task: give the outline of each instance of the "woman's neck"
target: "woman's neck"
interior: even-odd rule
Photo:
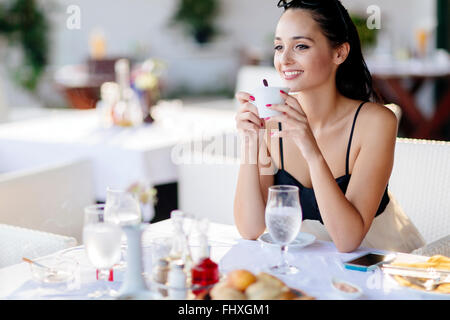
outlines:
[[[308,119],[309,124],[313,132],[320,131],[336,120],[339,116],[337,112],[339,107],[345,98],[338,92],[334,83],[332,84],[326,84],[306,91],[302,91],[295,94],[294,95],[299,102]]]

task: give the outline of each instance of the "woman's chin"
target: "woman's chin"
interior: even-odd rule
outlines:
[[[286,81],[285,80],[284,85],[289,88],[290,88],[289,93],[294,93],[299,92],[305,90],[305,86],[293,85],[293,84]]]

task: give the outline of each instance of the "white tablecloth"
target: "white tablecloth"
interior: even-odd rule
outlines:
[[[361,248],[352,253],[339,253],[332,242],[315,241],[314,243],[306,247],[290,251],[288,255],[289,262],[301,268],[297,275],[280,277],[289,286],[302,290],[309,295],[319,299],[344,299],[333,291],[330,284],[330,277],[335,276],[353,283],[363,288],[363,295],[358,299],[381,299],[385,300],[398,299],[420,299],[437,297],[399,287],[390,279],[383,276],[380,271],[367,272],[351,271],[342,267],[342,261],[353,258],[371,250],[367,248]],[[72,256],[80,262],[80,275],[76,284],[71,284],[70,288],[53,286],[44,287],[32,280],[29,267],[24,263],[17,264],[0,270],[0,299],[87,299],[87,293],[94,291],[98,287],[98,283],[95,279],[95,271],[86,260],[82,246],[72,250]],[[230,225],[211,223],[209,230],[209,239],[211,246],[211,256],[214,261],[218,262],[221,273],[225,274],[234,269],[245,269],[255,272],[263,271],[267,272],[268,267],[277,263],[280,256],[278,250],[264,247],[257,241],[242,240],[235,227]],[[149,272],[151,253],[147,246],[150,241],[158,237],[170,237],[172,233],[172,226],[170,220],[166,220],[150,225],[143,235],[143,256],[145,272]],[[121,284],[120,273],[116,273],[116,280],[110,283],[111,287],[118,289]]]
[[[156,120],[154,123],[135,128],[123,128],[119,127],[105,128],[101,127],[97,110],[63,110],[53,111],[44,116],[0,125],[0,172],[8,172],[80,158],[87,158],[93,161],[95,180],[95,192],[97,199],[104,199],[106,187],[125,188],[138,181],[145,182],[155,185],[177,182],[177,169],[171,158],[172,148],[180,143],[234,131],[235,124],[232,100],[216,101],[209,109],[210,103],[183,106],[175,102],[166,102],[156,107],[153,113]],[[228,110],[219,110],[214,105],[230,106]]]

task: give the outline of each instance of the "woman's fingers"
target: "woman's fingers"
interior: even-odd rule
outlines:
[[[258,126],[252,122],[246,121],[242,121],[237,125],[237,129],[240,130],[246,131],[257,132],[262,127]]]
[[[244,104],[248,102],[255,101],[255,98],[250,94],[246,92],[241,91],[236,93],[235,97],[238,101],[240,104]]]
[[[288,94],[282,91],[280,91],[280,95],[281,95],[284,100],[285,98],[285,103],[290,106],[295,110],[299,112],[302,115],[306,117],[306,115],[303,110],[299,102],[295,97]]]
[[[239,121],[247,121],[252,123],[259,127],[262,127],[264,124],[262,120],[251,112],[243,112],[245,113],[240,113],[236,116],[236,120]]]
[[[290,106],[286,104],[275,104],[273,105],[267,105],[268,108],[278,111],[295,119],[299,121],[300,121],[304,120],[305,116],[300,113],[296,110]],[[271,117],[271,119],[274,119],[280,116],[274,116],[276,117]]]
[[[256,115],[255,116],[259,117],[258,111],[256,107],[256,106],[249,102],[247,102],[243,104],[242,103],[239,109],[238,113],[249,112],[251,112]]]

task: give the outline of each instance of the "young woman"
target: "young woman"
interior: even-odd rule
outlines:
[[[274,66],[291,92],[280,92],[285,104],[268,106],[284,114],[268,119],[260,119],[251,93],[240,92],[235,95],[241,105],[236,117],[237,127],[242,137],[246,152],[240,168],[234,206],[235,223],[242,236],[247,239],[255,239],[265,231],[265,220],[264,215],[269,186],[275,185],[295,185],[299,187],[304,220],[318,221],[340,252],[351,252],[358,248],[366,237],[376,217],[382,216],[390,201],[387,187],[392,168],[397,131],[397,119],[394,113],[381,104],[377,104],[370,74],[363,59],[358,33],[347,11],[338,0],[296,0],[292,1],[279,1],[278,6],[285,9],[277,25],[274,43]],[[415,235],[412,246],[394,230],[385,240],[393,242],[391,249],[410,251],[421,245],[422,241],[416,230],[409,228]],[[268,154],[271,163],[249,163],[248,156],[261,160]],[[384,224],[396,224],[392,217],[379,226],[388,230],[399,227]],[[271,174],[267,174],[267,168],[271,166],[277,169]]]

